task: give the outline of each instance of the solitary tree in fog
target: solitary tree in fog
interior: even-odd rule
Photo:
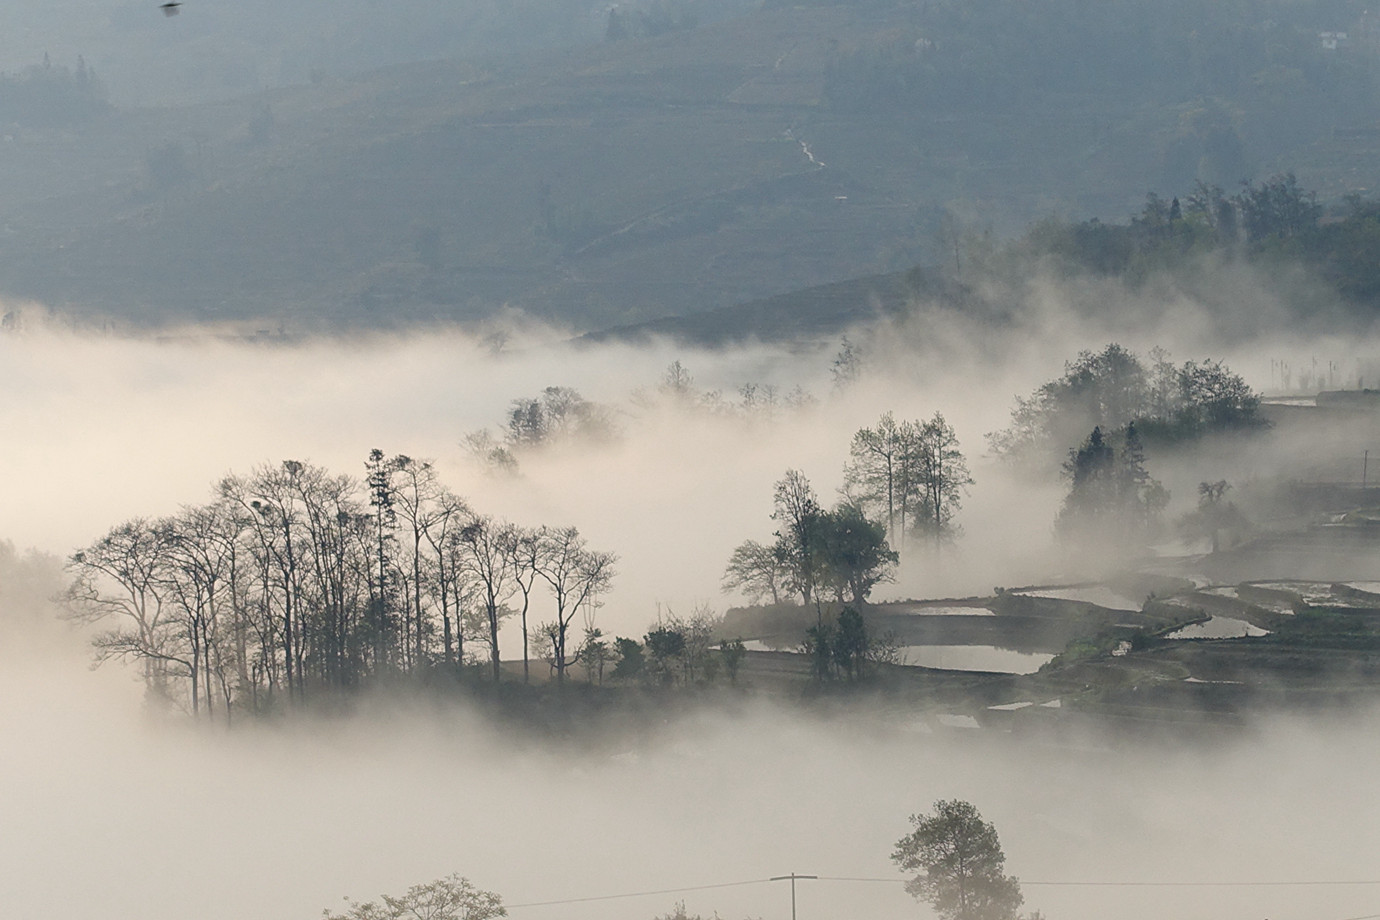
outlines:
[[[841,391],[852,385],[861,377],[863,368],[863,357],[860,351],[845,335],[841,340],[840,348],[830,365],[830,371],[835,389]]]
[[[684,406],[692,404],[696,398],[693,378],[678,358],[669,365],[658,387],[658,391],[669,399],[673,404]]]
[[[902,871],[920,871],[906,885],[906,890],[915,898],[927,901],[943,920],[1012,920],[1023,901],[1018,880],[1003,873],[1005,859],[994,825],[984,821],[973,804],[958,800],[938,801],[932,814],[910,816],[915,830],[898,841],[892,859]]]

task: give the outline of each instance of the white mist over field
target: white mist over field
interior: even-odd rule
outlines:
[[[732,919],[789,917],[789,892],[761,880],[791,872],[839,878],[898,879],[888,855],[912,813],[952,796],[972,801],[999,828],[1010,871],[1024,881],[1027,906],[1059,920],[1255,917],[1339,920],[1376,913],[1376,885],[1282,885],[1374,880],[1380,811],[1371,776],[1380,745],[1375,718],[1288,724],[1203,747],[1111,746],[1097,739],[1055,747],[1007,736],[907,733],[898,713],[815,721],[771,707],[672,722],[656,735],[596,755],[506,737],[457,711],[383,712],[328,726],[284,725],[225,733],[142,722],[135,685],[113,670],[91,673],[68,657],[18,661],[6,655],[0,685],[0,852],[6,916],[99,916],[148,920],[309,920],[347,895],[363,901],[457,871],[503,896],[516,919],[653,920],[683,898],[690,912]],[[800,919],[930,917],[892,881],[800,882]],[[754,884],[604,901],[576,899],[734,883]],[[1034,883],[1192,882],[1188,887]]]
[[[683,898],[690,912],[731,919],[789,917],[789,891],[763,879],[792,871],[838,878],[899,879],[887,858],[908,817],[942,798],[968,798],[996,825],[1028,905],[1052,920],[1243,918],[1342,920],[1380,911],[1380,886],[1280,884],[1375,880],[1380,804],[1372,785],[1380,738],[1374,714],[1266,726],[1209,744],[1167,747],[1090,735],[1054,743],[998,735],[922,732],[907,713],[886,711],[816,720],[770,707],[682,720],[595,755],[509,736],[460,710],[382,711],[324,725],[244,726],[229,733],[147,720],[134,674],[113,664],[92,672],[79,635],[28,626],[0,631],[0,894],[6,916],[102,916],[143,920],[290,920],[457,872],[503,895],[516,919],[650,920]],[[9,489],[0,509],[0,537],[62,557],[124,520],[208,501],[219,477],[291,457],[359,476],[370,448],[436,460],[444,481],[480,510],[527,524],[572,524],[619,559],[619,575],[599,617],[606,634],[642,635],[662,607],[726,606],[717,586],[729,552],[744,539],[769,539],[772,484],[790,467],[804,471],[826,503],[833,501],[852,434],[888,410],[908,419],[942,412],[956,428],[977,480],[959,518],[965,536],[942,564],[908,568],[888,596],[948,596],[1052,579],[1048,537],[1061,489],[1016,479],[984,457],[983,434],[1005,425],[1013,400],[1060,373],[1067,358],[1115,339],[1141,352],[1162,343],[1180,360],[1220,355],[1257,387],[1269,386],[1269,357],[1331,348],[1352,363],[1364,356],[1354,344],[1261,342],[1213,352],[1199,323],[1163,323],[1119,337],[1051,311],[1042,324],[983,338],[940,322],[876,340],[867,376],[844,394],[831,392],[832,345],[803,351],[761,346],[713,352],[671,347],[524,345],[498,355],[455,331],[266,345],[194,336],[156,340],[37,328],[0,338],[0,471]],[[473,467],[459,444],[467,431],[500,424],[511,399],[566,385],[619,410],[619,439],[523,459],[519,478],[492,478]],[[669,363],[680,359],[701,387],[733,395],[746,382],[808,389],[819,403],[770,423],[638,407],[634,390],[652,391]],[[930,916],[892,881],[801,881],[799,919]],[[608,901],[572,899],[735,883],[754,884]],[[1102,887],[1105,882],[1201,882],[1199,887]]]

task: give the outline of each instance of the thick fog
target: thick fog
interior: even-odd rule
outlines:
[[[788,916],[789,891],[761,880],[792,871],[834,878],[800,883],[800,918],[928,916],[902,891],[888,857],[909,816],[949,797],[970,799],[1000,830],[1010,871],[1024,880],[1027,906],[1053,918],[1344,918],[1375,914],[1380,885],[1281,884],[1373,881],[1380,812],[1370,779],[1380,744],[1374,713],[1265,724],[1210,742],[1132,742],[1089,732],[1049,740],[931,729],[901,710],[813,718],[766,705],[670,720],[658,729],[581,750],[499,731],[463,710],[396,704],[325,725],[292,721],[225,732],[146,716],[136,675],[114,664],[92,671],[82,637],[54,621],[38,588],[6,596],[0,648],[0,848],[7,914],[289,920],[456,872],[503,895],[514,917],[652,919],[683,899],[691,913],[737,918]],[[1117,336],[1062,309],[1079,293],[1049,291],[1039,319],[995,337],[935,318],[868,339],[866,373],[853,387],[835,392],[829,371],[837,344],[696,351],[666,345],[566,347],[553,332],[520,335],[495,354],[491,340],[450,331],[266,345],[201,333],[152,339],[91,335],[35,324],[0,339],[0,425],[7,434],[0,533],[15,543],[6,565],[56,586],[56,561],[121,521],[206,501],[219,477],[291,457],[358,475],[370,448],[436,460],[445,481],[478,509],[525,523],[576,524],[595,546],[619,554],[618,576],[598,619],[606,633],[641,636],[661,610],[727,605],[717,586],[729,553],[743,539],[769,539],[772,484],[790,467],[804,471],[826,502],[833,501],[852,433],[889,410],[911,419],[942,411],[956,428],[977,480],[959,516],[964,536],[941,562],[909,565],[887,596],[944,596],[1053,579],[1068,562],[1049,549],[1061,486],[1016,474],[986,457],[982,435],[1005,425],[1013,400],[1060,373],[1067,358],[1115,338],[1140,351],[1161,343],[1181,359],[1223,356],[1258,387],[1269,387],[1272,357],[1324,354],[1355,369],[1367,355],[1353,343],[1253,339],[1224,352],[1190,305]],[[522,457],[518,477],[485,474],[460,447],[465,433],[501,424],[510,400],[564,385],[616,410],[618,437]],[[811,392],[814,405],[748,418],[676,409],[656,401],[657,382],[674,359],[728,401],[745,382]],[[647,891],[667,892],[639,898],[518,906]]]
[[[731,550],[744,540],[771,538],[772,484],[792,467],[805,473],[826,505],[836,501],[852,435],[887,411],[918,420],[941,411],[955,428],[976,480],[956,519],[963,533],[939,565],[914,560],[879,597],[926,597],[988,593],[992,588],[1079,576],[1052,552],[1052,527],[1064,489],[1056,471],[1014,467],[989,456],[984,435],[1007,425],[1014,400],[1059,375],[1076,352],[1118,341],[1142,354],[1162,345],[1178,360],[1221,358],[1261,391],[1277,387],[1276,364],[1333,366],[1336,387],[1355,387],[1375,351],[1364,337],[1273,335],[1268,289],[1248,278],[1232,280],[1233,313],[1250,316],[1250,329],[1223,328],[1222,311],[1174,294],[1132,296],[1109,285],[1034,285],[1029,311],[999,330],[933,312],[892,328],[857,331],[864,366],[860,380],[840,391],[830,376],[838,341],[792,347],[750,346],[703,352],[670,344],[570,346],[559,331],[526,326],[503,337],[450,330],[265,344],[198,332],[145,338],[91,335],[27,321],[23,332],[0,337],[0,421],[11,437],[0,468],[16,487],[0,509],[0,536],[65,557],[122,521],[208,501],[219,478],[292,458],[359,476],[370,448],[436,461],[443,481],[480,511],[526,524],[577,525],[595,546],[620,555],[620,574],[600,616],[605,633],[640,634],[661,604],[682,612],[703,603],[723,609],[717,586]],[[478,428],[500,433],[511,402],[551,386],[571,387],[611,411],[617,433],[607,441],[564,443],[521,456],[518,476],[489,475],[474,463],[461,441]],[[1183,463],[1151,454],[1151,472],[1172,488],[1171,513],[1192,508],[1200,480],[1228,479],[1236,483],[1315,470],[1322,460],[1359,479],[1360,448],[1282,441],[1284,433]],[[670,362],[681,361],[699,392],[718,391],[726,403],[741,402],[741,386],[776,387],[778,407],[746,414],[689,410],[657,395]],[[1103,322],[1089,321],[1086,304],[1120,301]],[[802,409],[784,405],[795,386],[814,399]]]
[[[219,920],[312,918],[347,896],[362,900],[457,871],[504,896],[513,917],[650,920],[683,899],[691,912],[728,918],[789,916],[789,892],[762,879],[791,872],[838,878],[896,879],[888,854],[912,814],[947,796],[970,799],[999,830],[1011,872],[1024,880],[1027,905],[1052,918],[1349,918],[1375,913],[1376,886],[1282,884],[1373,881],[1380,812],[1370,781],[1379,738],[1373,717],[1280,724],[1197,748],[1086,741],[1045,746],[1030,740],[914,731],[902,712],[816,721],[770,707],[671,722],[654,735],[592,754],[512,740],[458,711],[387,712],[327,726],[285,725],[223,733],[142,721],[136,686],[117,670],[87,671],[77,659],[4,655],[0,687],[0,819],[6,914]],[[800,918],[929,916],[895,881],[801,881]],[[753,881],[745,886],[525,908],[517,905]],[[1078,883],[1143,883],[1134,887]]]

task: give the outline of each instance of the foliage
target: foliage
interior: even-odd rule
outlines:
[[[791,469],[774,486],[774,508],[772,519],[778,522],[776,552],[786,570],[788,584],[791,590],[800,592],[805,605],[809,605],[816,590],[819,577],[818,569],[822,551],[820,525],[823,510],[813,489],[801,471]]]
[[[508,413],[506,435],[509,444],[516,448],[531,448],[562,440],[606,440],[613,432],[612,419],[607,409],[586,399],[574,388],[550,386],[545,388],[538,397],[514,399]]]
[[[499,895],[475,887],[465,878],[454,874],[430,883],[414,885],[402,896],[381,895],[381,902],[349,902],[349,908],[341,914],[323,910],[323,920],[487,920],[508,915]]]
[[[962,495],[973,481],[963,455],[959,449],[956,431],[937,411],[932,418],[919,426],[918,447],[918,485],[922,491],[919,512],[915,528],[938,542],[954,534],[953,518],[961,503]]]
[[[1014,457],[1049,450],[1052,446],[1072,444],[1090,424],[1110,430],[1132,421],[1146,407],[1148,392],[1145,368],[1135,354],[1112,342],[1100,352],[1082,351],[1072,362],[1066,362],[1063,376],[1040,386],[1029,398],[1018,398],[1010,427],[987,436],[997,454]]]
[[[887,411],[873,428],[864,428],[856,432],[850,446],[850,459],[845,469],[845,495],[883,516],[888,541],[900,551],[909,528],[938,541],[954,534],[953,519],[968,486],[973,482],[953,428],[938,411],[929,421],[898,421]]]
[[[554,529],[543,529],[539,537],[537,553],[533,557],[535,575],[547,584],[555,604],[554,619],[539,627],[547,643],[548,659],[552,664],[558,684],[564,684],[566,670],[582,651],[570,642],[572,622],[579,613],[585,613],[587,637],[593,629],[592,619],[612,581],[617,558],[614,554],[592,550],[575,527]]]
[[[1171,442],[1199,438],[1217,432],[1259,429],[1268,424],[1259,414],[1260,397],[1238,376],[1219,361],[1189,361],[1176,368],[1162,349],[1152,350],[1150,368],[1134,353],[1113,342],[1099,352],[1084,351],[1065,365],[1064,375],[1039,387],[1029,398],[1018,398],[1008,429],[987,435],[994,452],[1011,459],[1035,459],[1078,442],[1092,426],[1105,433],[1121,432],[1134,422],[1142,437],[1158,442]]]
[[[586,631],[584,640],[579,647],[576,657],[591,683],[596,682],[602,686],[605,668],[609,661],[613,660],[613,650],[599,628],[593,627]]]
[[[932,815],[911,815],[915,830],[898,841],[891,858],[903,872],[921,871],[907,883],[905,888],[914,897],[928,901],[942,920],[1012,920],[1023,900],[1017,879],[1004,875],[1005,858],[994,825],[983,821],[975,806],[957,799],[936,802]]]
[[[1180,518],[1175,524],[1179,532],[1185,539],[1206,539],[1210,541],[1212,552],[1218,552],[1222,532],[1230,534],[1234,542],[1251,529],[1251,523],[1235,504],[1224,497],[1232,487],[1225,479],[1214,482],[1200,482],[1198,488],[1198,503],[1196,509]]]
[[[829,590],[839,600],[851,599],[855,603],[862,603],[876,584],[890,579],[898,557],[887,544],[884,526],[870,520],[856,504],[846,503],[833,511],[824,511],[807,479],[797,470],[789,470],[784,478],[775,484],[773,518],[781,525],[771,550],[750,540],[734,551],[724,578],[725,590],[741,586],[759,598],[769,593],[778,600],[780,591],[799,592],[806,606]]]
[[[861,429],[856,432],[850,445],[850,458],[844,470],[845,495],[884,516],[888,540],[898,547],[902,545],[908,518],[914,513],[919,500],[919,423],[905,421],[898,423],[891,411],[882,415],[875,427]]]
[[[742,662],[746,656],[746,646],[740,637],[720,643],[720,653],[731,684],[736,684],[738,672]]]
[[[1292,172],[1254,182],[1243,182],[1239,191],[1230,195],[1219,186],[1200,181],[1180,206],[1177,198],[1168,203],[1151,193],[1141,214],[1120,225],[1093,219],[1075,224],[1051,219],[1038,222],[1012,250],[1028,262],[1043,263],[1061,274],[1112,276],[1136,285],[1160,271],[1192,272],[1200,267],[1239,260],[1275,271],[1287,266],[1302,266],[1310,269],[1337,292],[1354,315],[1368,316],[1380,302],[1380,204],[1352,196],[1344,209],[1336,208],[1326,218],[1314,192],[1301,188]],[[1312,299],[1307,305],[1311,315],[1318,307]]]
[[[654,674],[657,681],[668,685],[675,681],[676,673],[675,664],[686,650],[686,638],[680,631],[664,626],[658,626],[646,634],[644,638],[645,648],[650,658],[648,673]]]
[[[1152,478],[1146,469],[1143,450],[1134,423],[1127,427],[1116,443],[1107,440],[1097,426],[1079,448],[1071,450],[1063,470],[1071,486],[1056,521],[1056,530],[1064,539],[1082,543],[1105,543],[1110,546],[1137,545],[1147,540],[1160,513],[1168,501],[1168,494],[1160,483]]]
[[[680,901],[675,904],[673,910],[664,915],[654,918],[654,920],[720,920],[719,916],[716,911],[712,918],[706,918],[698,914],[693,916],[689,915],[684,901]]]
[[[615,679],[622,680],[629,680],[640,677],[644,673],[645,662],[643,646],[637,640],[618,636],[615,640],[615,650],[617,654],[617,659],[611,676]]]
[[[801,651],[811,662],[811,678],[817,682],[841,680],[856,682],[867,676],[868,666],[875,663],[890,663],[894,661],[894,649],[889,639],[874,639],[861,612],[851,605],[845,605],[832,622],[822,621],[806,629]]]
[[[846,504],[833,511],[821,514],[816,522],[817,532],[816,546],[820,556],[817,566],[821,588],[829,588],[839,602],[850,601],[855,604],[863,604],[876,584],[891,580],[899,557],[888,546],[883,525],[868,519],[856,505]]]
[[[576,389],[549,385],[537,396],[514,399],[510,405],[502,432],[499,436],[487,428],[467,433],[463,441],[471,456],[489,471],[511,473],[517,470],[519,457],[523,454],[561,444],[606,442],[614,438],[618,430],[611,410],[582,396]]]
[[[841,340],[840,347],[830,365],[830,371],[835,391],[846,390],[861,378],[864,366],[863,355],[857,346],[845,335]]]
[[[670,685],[678,682],[689,685],[698,681],[711,682],[716,676],[725,653],[714,649],[713,636],[721,620],[708,607],[699,607],[688,617],[680,617],[671,612],[658,617],[657,625],[644,636],[644,648],[650,659],[642,670],[648,680],[665,685]],[[733,664],[735,669],[741,656]]]
[[[50,621],[47,616],[66,588],[61,559],[32,549],[20,553],[9,540],[0,540],[0,635],[9,639],[19,632],[48,629]]]
[[[811,678],[817,682],[826,680],[834,676],[833,651],[833,625],[821,622],[806,629],[800,652],[809,660]]]

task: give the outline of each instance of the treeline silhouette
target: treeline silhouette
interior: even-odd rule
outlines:
[[[164,518],[128,520],[71,557],[68,605],[74,616],[108,626],[94,639],[99,659],[137,659],[151,695],[207,717],[271,711],[321,693],[353,690],[396,676],[498,682],[501,678],[499,628],[509,615],[521,618],[524,680],[530,679],[530,657],[546,660],[558,685],[580,653],[572,633],[576,616],[584,615],[586,631],[614,575],[614,555],[591,549],[575,527],[524,528],[477,512],[441,482],[432,463],[376,450],[370,453],[363,479],[292,460],[221,480],[211,501]],[[539,624],[529,624],[532,602],[541,595],[554,615]]]

